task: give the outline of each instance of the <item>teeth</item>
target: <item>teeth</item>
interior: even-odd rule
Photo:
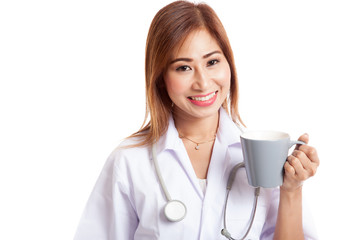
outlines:
[[[193,100],[200,101],[206,101],[210,99],[215,96],[216,92],[214,92],[204,97],[189,97]]]

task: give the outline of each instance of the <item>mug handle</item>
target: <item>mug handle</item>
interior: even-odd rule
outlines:
[[[293,145],[298,144],[302,145],[306,145],[306,143],[302,141],[290,141],[289,144],[288,148],[290,149]]]

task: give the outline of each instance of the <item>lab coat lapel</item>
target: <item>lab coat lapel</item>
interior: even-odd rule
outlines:
[[[208,183],[206,195],[208,195],[211,200],[215,195],[219,195],[220,193],[225,191],[226,182],[230,172],[233,166],[242,161],[241,149],[240,140],[240,136],[241,132],[223,108],[220,108],[220,117],[218,130],[217,134],[217,138],[214,145],[212,156],[208,172]]]
[[[199,181],[196,175],[193,167],[190,160],[185,147],[181,140],[181,144],[179,145],[179,149],[176,150],[176,153],[178,157],[180,163],[184,169],[190,182],[191,182],[193,187],[200,199],[203,199],[204,195],[200,187]]]
[[[175,155],[177,160],[186,174],[188,181],[190,181],[197,194],[202,200],[204,196],[199,184],[198,180],[184,145],[182,141],[179,137],[179,135],[174,123],[174,119],[170,116],[168,129],[166,133],[159,139],[158,144],[158,152],[159,160],[161,157],[161,153],[165,151],[171,151]]]

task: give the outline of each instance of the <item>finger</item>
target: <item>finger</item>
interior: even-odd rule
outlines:
[[[298,138],[298,141],[302,141],[306,143],[304,144],[308,144],[309,140],[309,135],[306,133],[302,135]],[[300,146],[302,146],[301,144],[297,144],[295,148],[296,149],[298,150]]]
[[[291,154],[288,158],[288,161],[291,166],[295,169],[295,175],[299,177],[302,180],[306,179],[306,177],[307,173],[302,164],[300,160],[292,155]]]
[[[320,161],[318,156],[317,151],[314,147],[307,145],[301,145],[298,150],[299,150],[305,153],[306,155],[310,160],[312,162],[318,165]]]
[[[289,176],[295,176],[295,169],[292,167],[288,161],[286,161],[284,165],[284,169],[286,174]]]
[[[293,156],[299,160],[300,160],[301,164],[302,164],[303,168],[307,170],[312,168],[313,166],[312,167],[312,162],[304,152],[300,150],[294,150],[292,154],[292,156]]]

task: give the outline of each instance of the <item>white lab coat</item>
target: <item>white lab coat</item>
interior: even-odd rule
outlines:
[[[185,148],[174,125],[173,119],[170,119],[168,130],[160,139],[157,146],[157,153],[160,170],[172,199],[177,199],[185,203],[187,210],[187,216],[180,222],[169,222],[165,217],[163,210],[166,200],[154,168],[150,146],[123,149],[119,147],[109,157],[104,167],[89,199],[82,217],[74,240],[114,240],[183,239],[187,240],[194,239],[214,240],[225,239],[220,233],[223,226],[224,205],[227,179],[232,168],[238,163],[243,161],[240,139],[240,132],[224,109],[220,109],[220,117],[219,126],[208,171],[206,193],[203,194]],[[241,168],[238,172],[229,197],[227,211],[227,228],[234,238],[240,238],[247,229],[253,205],[254,189],[248,185],[245,170]],[[279,189],[261,189],[255,220],[247,239],[272,239],[276,221],[279,196]],[[303,223],[306,239],[316,239],[316,234],[311,220],[304,206]],[[127,140],[121,145],[126,145],[135,140]]]

